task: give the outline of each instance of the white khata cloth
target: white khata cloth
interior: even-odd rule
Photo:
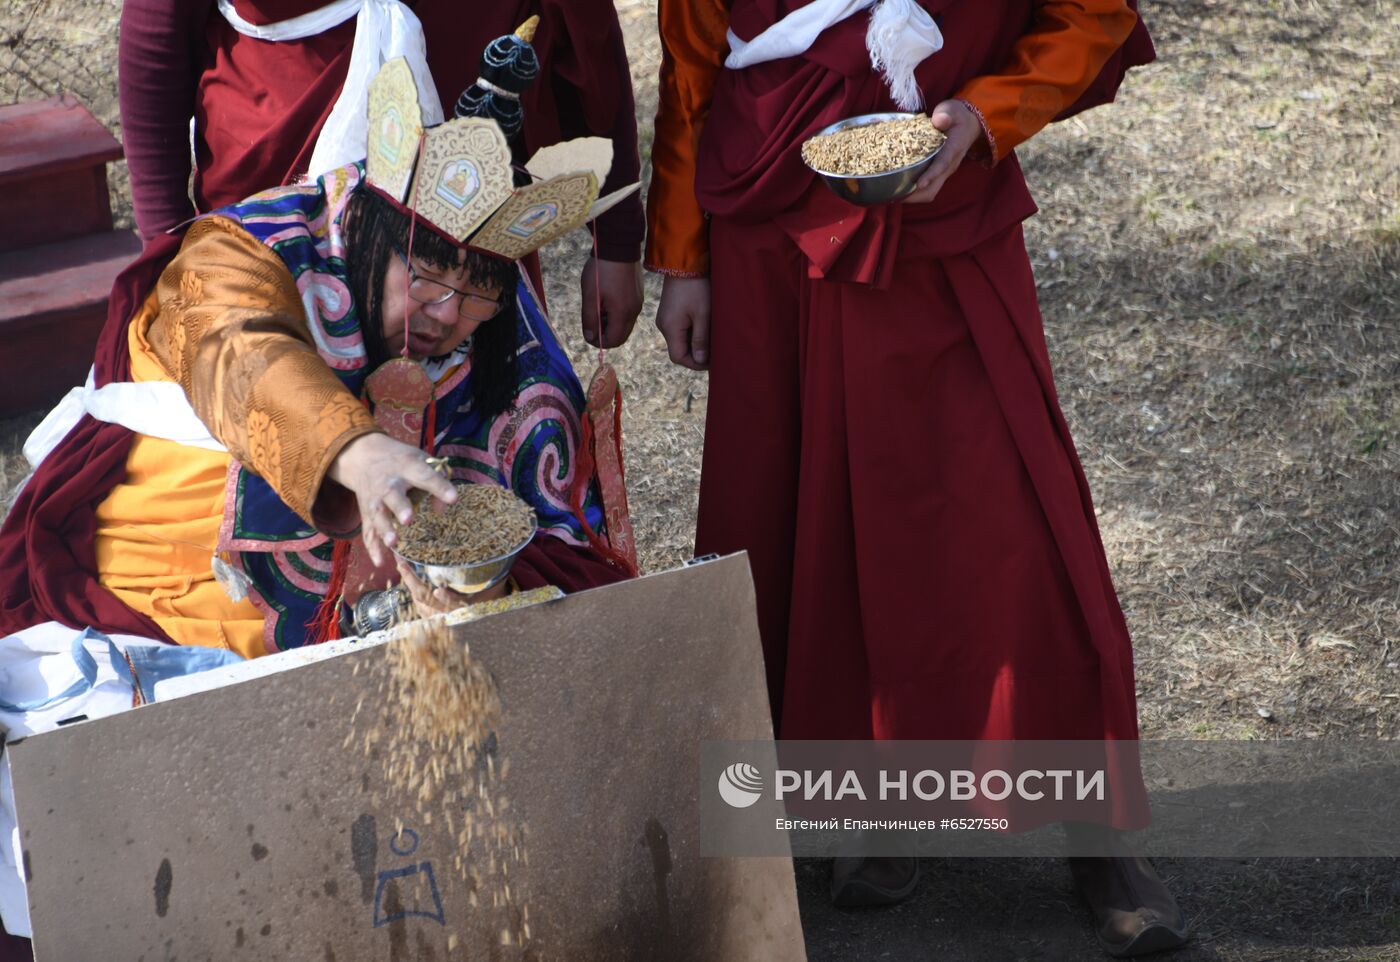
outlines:
[[[882,72],[896,104],[903,110],[916,111],[924,106],[922,94],[914,78],[914,71],[922,61],[943,47],[943,36],[931,16],[913,0],[815,0],[779,20],[750,41],[741,40],[731,30],[727,35],[731,51],[724,65],[731,69],[740,69],[757,64],[800,55],[808,50],[824,30],[856,13],[874,7],[865,39],[873,69]]]

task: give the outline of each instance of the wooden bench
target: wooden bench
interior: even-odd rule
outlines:
[[[122,157],[121,145],[74,97],[66,96],[0,107],[0,295],[0,417],[46,407],[85,379],[98,335],[105,320],[109,291],[116,276],[139,252],[142,244],[132,230],[114,230],[105,165]]]

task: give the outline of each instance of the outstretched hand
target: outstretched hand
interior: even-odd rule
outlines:
[[[708,278],[688,278],[668,276],[664,281],[655,324],[664,336],[671,362],[698,371],[707,370],[709,357],[710,309],[710,283]]]
[[[353,492],[356,498],[362,525],[362,538],[371,559],[377,567],[383,562],[386,548],[392,548],[397,542],[396,524],[406,524],[412,519],[414,506],[409,494],[416,490],[423,491],[446,504],[454,503],[458,496],[454,486],[428,463],[422,451],[377,432],[359,437],[347,444],[331,463],[326,476]]]
[[[983,128],[973,111],[962,101],[948,100],[936,105],[931,116],[933,126],[946,134],[947,140],[929,167],[921,177],[914,192],[904,199],[904,203],[927,203],[935,198],[948,178],[958,169],[968,152],[983,136]]]

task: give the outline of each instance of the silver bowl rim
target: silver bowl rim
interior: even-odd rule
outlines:
[[[531,531],[520,543],[510,550],[491,558],[468,564],[432,563],[415,559],[400,551],[395,547],[391,549],[396,556],[409,563],[427,569],[468,570],[482,568],[513,559],[533,540],[539,529],[538,519],[533,517]]]
[[[910,119],[927,116],[921,113],[901,112],[885,112],[859,115],[835,122],[809,135],[803,142],[819,137],[844,130],[891,120]],[[878,173],[868,174],[841,174],[822,170],[809,163],[803,158],[804,165],[814,172],[823,176],[843,180],[864,180],[888,177],[907,172],[929,162],[942,150],[944,144],[940,144],[936,149],[920,160],[907,165]]]

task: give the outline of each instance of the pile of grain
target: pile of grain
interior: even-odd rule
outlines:
[[[471,565],[501,557],[530,538],[537,526],[533,509],[508,489],[491,484],[456,484],[458,499],[452,505],[427,507],[416,511],[411,522],[399,528],[398,553],[417,562],[438,565]]]
[[[811,138],[802,145],[803,161],[814,169],[827,173],[844,176],[858,176],[884,173],[908,166],[926,158],[944,144],[946,136],[934,127],[928,115],[911,118],[877,122]]]
[[[520,869],[528,864],[524,843],[524,827],[513,819],[504,785],[509,766],[499,760],[496,734],[501,718],[501,701],[490,673],[451,632],[442,617],[409,622],[384,647],[385,661],[369,669],[366,688],[373,693],[361,698],[355,709],[356,724],[346,746],[357,740],[368,757],[378,762],[382,778],[373,796],[377,809],[401,813],[395,834],[410,826],[431,848],[440,857],[450,853],[453,869],[462,877],[474,919],[492,912],[499,945],[524,945],[530,939],[529,911],[520,888]],[[455,933],[449,937],[449,949],[459,944]]]

